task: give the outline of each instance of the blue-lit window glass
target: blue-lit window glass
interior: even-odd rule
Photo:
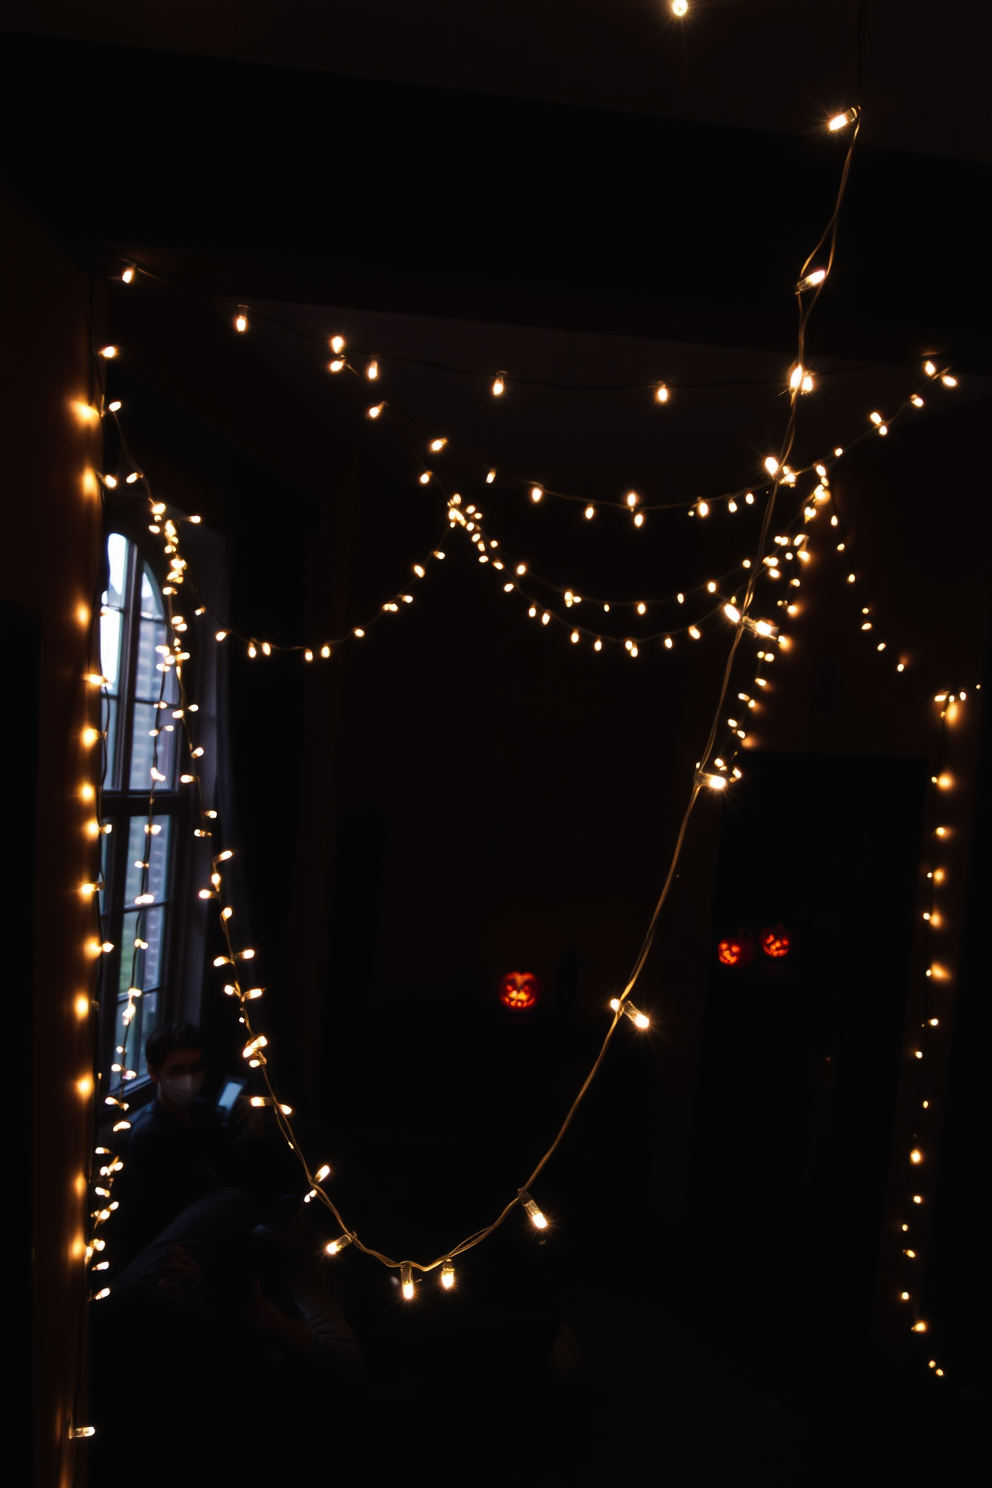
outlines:
[[[102,802],[104,823],[112,829],[103,837],[103,888],[100,904],[104,936],[115,948],[105,959],[104,1001],[112,1003],[114,1053],[109,1063],[143,1074],[143,1044],[165,1005],[164,980],[168,970],[177,787],[182,723],[173,716],[179,697],[175,673],[163,663],[162,648],[169,645],[168,619],[159,583],[135,542],[115,531],[107,537],[107,582],[101,602],[100,641],[106,747]]]

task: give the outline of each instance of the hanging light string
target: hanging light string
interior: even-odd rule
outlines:
[[[161,833],[161,824],[155,821],[158,788],[168,780],[159,767],[162,732],[174,732],[175,724],[159,725],[161,712],[170,708],[166,698],[171,648],[159,645],[154,652],[163,658],[156,664],[159,675],[158,695],[152,704],[156,714],[155,727],[149,731],[153,740],[146,816],[143,826],[142,857],[132,865],[140,871],[136,884],[134,928],[127,1000],[120,1018],[123,1025],[122,1042],[115,1046],[108,1092],[104,1098],[105,1104],[116,1108],[115,1135],[129,1130],[127,1085],[138,1073],[129,1067],[128,1052],[136,1000],[143,995],[143,987],[138,987],[140,956],[149,946],[144,937],[148,907],[153,901],[150,878],[155,837]],[[125,1165],[120,1155],[101,1145],[96,1148],[97,1172],[89,1175],[96,1207],[91,1213],[85,1254],[93,1272],[103,1272],[109,1265],[100,1255],[106,1246],[99,1232],[119,1206],[113,1195],[114,1181]],[[103,819],[103,799],[112,765],[109,750],[110,707],[107,678],[94,668],[86,676],[87,684],[101,687],[101,763],[99,784],[90,788],[95,798],[95,813],[88,832],[98,842],[113,831],[113,823]],[[94,880],[82,884],[79,891],[94,902],[99,936],[93,941],[99,955],[112,952],[116,947],[104,939],[98,898],[107,890],[100,861]],[[116,478],[105,474],[101,482],[105,508],[107,491],[116,488]],[[91,1294],[95,1301],[109,1295],[109,1288],[101,1286]],[[98,594],[90,614],[103,614],[102,598]],[[187,628],[181,617],[169,617],[180,632]],[[95,626],[91,631],[91,649],[96,650],[95,639]],[[133,817],[127,813],[127,832]],[[182,716],[173,708],[173,719]],[[188,653],[180,653],[182,659],[188,659]]]
[[[920,1026],[905,1054],[913,1062],[912,1080],[914,1089],[911,1143],[905,1159],[906,1186],[896,1237],[900,1253],[896,1262],[898,1305],[907,1308],[913,1320],[908,1326],[914,1335],[928,1334],[931,1325],[921,1312],[921,1292],[927,1227],[924,1214],[932,1196],[932,1180],[927,1183],[929,1149],[935,1145],[937,1114],[929,1083],[933,1042],[942,1038],[956,981],[952,970],[940,956],[940,940],[952,928],[942,899],[947,878],[948,849],[955,831],[947,822],[946,798],[961,784],[954,764],[953,737],[973,694],[980,694],[981,683],[966,688],[958,683],[935,692],[931,705],[936,710],[936,736],[932,756],[934,772],[928,782],[925,828],[920,872],[923,877],[923,983],[919,990]],[[850,542],[831,491],[831,526],[837,530],[836,550],[846,555],[844,587],[852,592],[857,603],[857,624],[877,653],[885,653],[888,643],[877,640],[876,608],[866,596],[860,569],[850,558]],[[954,388],[958,381],[928,360],[925,369],[928,376]],[[927,1364],[937,1377],[945,1377],[945,1369],[932,1356]],[[895,670],[904,674],[907,663],[900,657]],[[877,432],[884,433],[884,424],[876,418]],[[913,404],[922,406],[922,397],[914,397]]]
[[[780,456],[765,462],[773,482],[763,515],[756,558],[748,576],[729,651],[718,700],[704,749],[698,762],[668,870],[648,928],[623,993],[611,1002],[613,1017],[596,1058],[551,1145],[541,1157],[526,1184],[506,1204],[495,1219],[431,1262],[398,1261],[366,1245],[346,1223],[322,1185],[330,1170],[326,1164],[312,1174],[295,1139],[289,1115],[278,1100],[269,1077],[265,1052],[269,1040],[252,1028],[247,1004],[262,995],[264,987],[242,988],[237,965],[254,958],[253,948],[237,949],[231,934],[232,906],[223,903],[219,916],[227,953],[215,959],[215,966],[232,968],[224,991],[241,1002],[241,1022],[248,1037],[242,1053],[250,1068],[261,1069],[279,1129],[301,1162],[311,1187],[309,1198],[317,1198],[329,1208],[342,1228],[342,1238],[328,1247],[329,1254],[349,1242],[392,1269],[399,1269],[404,1298],[414,1295],[413,1270],[424,1274],[441,1266],[446,1286],[453,1280],[453,1257],[478,1244],[493,1232],[519,1203],[538,1229],[548,1224],[528,1190],[558,1148],[601,1065],[621,1018],[626,1016],[638,1027],[649,1026],[649,1019],[628,1001],[644,966],[680,859],[690,817],[703,786],[724,787],[727,776],[711,772],[710,765],[737,652],[743,637],[765,622],[754,622],[749,613],[765,555],[778,491],[788,471],[787,462],[795,437],[797,400],[802,384],[794,380],[787,426]],[[204,812],[198,762],[204,751],[195,745],[188,720],[193,705],[187,705],[183,663],[190,658],[178,636],[163,658],[163,667],[171,666],[179,693],[184,735],[190,757],[190,783],[196,781],[201,812],[200,836],[212,837],[216,812]],[[170,564],[170,582],[162,587],[170,626],[177,630],[172,598],[186,579],[187,564],[179,552],[179,530],[162,503],[150,502],[152,532],[163,537]],[[212,855],[211,888],[200,893],[223,901],[224,864],[234,856],[231,849]],[[854,142],[853,137],[847,153],[835,210],[820,245],[829,237],[832,262],[840,206]],[[800,300],[799,367],[809,312],[819,292],[820,280],[809,303],[803,306],[804,281],[797,287]],[[857,110],[851,110],[849,122],[857,123]]]
[[[638,600],[592,596],[543,576],[528,565],[516,562],[485,527],[482,510],[456,492],[450,494],[436,473],[421,469],[417,483],[435,485],[445,498],[449,527],[459,526],[477,548],[479,560],[501,575],[504,592],[517,594],[527,601],[529,617],[567,629],[572,643],[590,639],[596,652],[608,645],[623,646],[634,659],[645,641],[659,641],[670,651],[681,634],[698,641],[704,625],[728,612],[727,591],[731,608],[736,608],[735,579],[741,583],[752,559],[746,558],[716,578],[662,596]],[[568,611],[582,604],[601,607],[604,614],[633,612],[632,621],[663,605],[683,605],[692,594],[719,596],[720,601],[689,622],[644,634],[620,636],[549,609],[529,586],[537,584],[559,598]],[[808,476],[816,482],[801,509],[807,521],[829,492],[828,471],[871,436],[884,435],[911,411],[924,407],[923,390],[929,390],[926,379],[891,414],[869,413],[864,428],[843,446],[837,445],[825,457],[795,469],[783,463],[780,484],[801,493],[800,480]],[[318,643],[268,641],[240,630],[209,610],[219,627],[215,637],[218,642],[232,637],[243,642],[251,659],[282,653],[300,653],[306,661],[329,657],[344,641],[363,638],[377,620],[413,602],[413,594],[400,590],[385,601],[367,623]],[[949,389],[958,387],[958,379],[929,359],[924,366],[925,377]],[[751,507],[771,492],[771,482],[755,482],[743,499]],[[418,581],[424,578],[431,559],[444,559],[444,551],[438,547],[410,570]],[[689,516],[707,517],[714,503],[701,500],[686,509]],[[772,579],[782,574],[773,554],[764,558]],[[798,515],[784,527],[785,534],[794,533],[799,523]],[[796,606],[779,599],[778,605],[794,614]],[[791,556],[806,559],[810,555],[801,548]],[[836,528],[840,522],[835,510],[830,523]],[[775,536],[775,544],[785,544],[784,534]],[[414,463],[420,458],[411,450]],[[734,507],[733,497],[725,498]]]
[[[758,377],[683,379],[670,383],[655,378],[609,382],[568,382],[559,379],[511,374],[491,368],[466,367],[434,359],[381,352],[347,342],[340,336],[319,336],[261,307],[239,304],[226,310],[237,333],[250,333],[252,321],[262,321],[319,350],[323,358],[329,346],[342,365],[334,371],[350,370],[365,382],[369,363],[376,364],[378,372],[392,364],[445,373],[470,381],[489,383],[490,395],[499,398],[511,387],[532,387],[581,396],[609,393],[650,393],[652,402],[666,404],[672,395],[688,392],[729,391],[745,388],[779,388],[779,377]],[[120,259],[121,270],[114,280],[129,286],[144,278],[184,297],[202,300],[206,297],[134,259]],[[817,372],[819,382],[878,367],[895,365],[890,361],[858,361]],[[351,357],[364,364],[364,368],[352,364]]]

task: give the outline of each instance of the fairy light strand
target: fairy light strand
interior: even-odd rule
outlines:
[[[528,1180],[491,1223],[428,1263],[396,1260],[366,1245],[341,1216],[316,1173],[311,1173],[294,1137],[292,1124],[272,1086],[268,1070],[266,1036],[252,1029],[248,1004],[255,989],[243,990],[239,982],[238,963],[255,957],[253,948],[236,949],[231,934],[232,915],[229,905],[221,905],[220,926],[227,953],[215,959],[215,966],[231,968],[227,991],[241,1002],[240,1016],[247,1038],[243,1053],[250,1066],[260,1070],[271,1100],[274,1117],[287,1143],[300,1160],[314,1196],[332,1211],[350,1243],[392,1269],[400,1269],[404,1295],[413,1296],[412,1270],[424,1273],[451,1264],[455,1256],[478,1244],[493,1232],[516,1206],[523,1205],[534,1222],[536,1206],[528,1191],[555,1153],[604,1058],[621,1020],[627,1015],[625,1006],[645,963],[679,862],[690,818],[704,784],[726,780],[715,774],[711,761],[738,650],[744,636],[753,633],[755,622],[749,613],[764,558],[779,489],[789,476],[787,463],[795,437],[797,401],[801,391],[797,387],[792,397],[780,456],[766,461],[772,482],[762,519],[759,543],[740,606],[733,609],[737,617],[717,703],[707,740],[695,773],[668,870],[656,906],[624,991],[613,1003],[613,1017],[597,1055],[551,1145],[541,1157]],[[856,127],[846,156],[834,212],[815,250],[803,267],[803,274],[823,243],[829,240],[828,271],[833,259],[839,213],[857,133]],[[190,735],[182,663],[188,652],[173,662],[193,780],[200,786],[197,758],[202,754]],[[164,524],[151,524],[165,531],[173,557],[170,566],[182,584],[186,565],[179,555],[178,532],[171,520]],[[806,304],[801,293],[797,365],[802,366],[806,324],[822,285],[818,286]],[[223,873],[219,865],[230,857],[227,851],[213,857],[212,891],[222,900]],[[173,622],[172,583],[163,589],[170,626]],[[638,1027],[643,1015],[631,1007],[632,1020]],[[365,370],[370,378],[379,376],[377,364]],[[212,835],[213,827],[201,827],[201,835]],[[201,821],[207,819],[200,795]]]

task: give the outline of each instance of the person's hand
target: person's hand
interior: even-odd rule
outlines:
[[[303,1355],[309,1352],[311,1341],[310,1331],[302,1321],[288,1317],[269,1299],[264,1296],[258,1276],[253,1278],[253,1289],[251,1299],[241,1307],[242,1319],[249,1329],[280,1340],[294,1352]]]
[[[161,1276],[158,1283],[159,1288],[165,1291],[184,1295],[188,1300],[199,1300],[205,1296],[206,1290],[201,1271],[196,1261],[181,1246],[171,1246],[163,1264]]]
[[[264,1333],[277,1334],[282,1331],[286,1318],[279,1308],[268,1298],[264,1296],[259,1279],[256,1275],[253,1279],[252,1295],[249,1301],[243,1304],[241,1309],[243,1321],[250,1329]]]

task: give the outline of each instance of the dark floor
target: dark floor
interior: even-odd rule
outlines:
[[[259,1377],[244,1359],[202,1355],[198,1341],[152,1339],[137,1348],[123,1337],[113,1351],[154,1396],[146,1413],[94,1438],[90,1481],[97,1488],[133,1476],[143,1484],[276,1485],[343,1478],[370,1483],[518,1484],[525,1488],[571,1488],[575,1485],[794,1485],[848,1483],[969,1485],[987,1482],[987,1405],[978,1394],[927,1370],[925,1355],[897,1366],[862,1342],[845,1343],[825,1322],[820,1336],[808,1329],[809,1310],[796,1308],[803,1325],[790,1331],[787,1297],[761,1302],[729,1254],[719,1266],[703,1248],[628,1219],[614,1227],[607,1217],[580,1239],[552,1236],[543,1249],[517,1233],[486,1243],[461,1270],[457,1297],[425,1283],[415,1303],[402,1305],[379,1268],[354,1257],[344,1282],[349,1309],[370,1355],[371,1381],[357,1393]],[[190,1392],[175,1382],[183,1374],[200,1381]]]

